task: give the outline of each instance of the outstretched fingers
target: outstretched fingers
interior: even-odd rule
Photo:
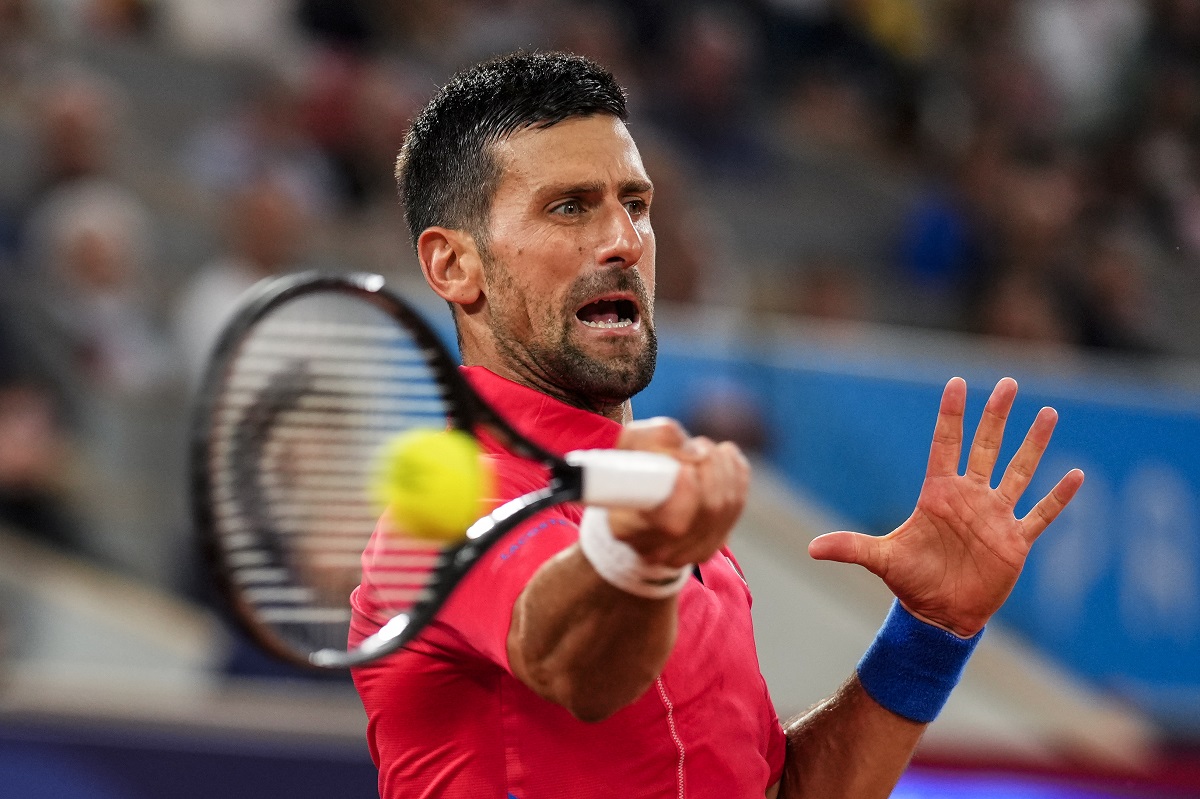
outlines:
[[[966,398],[966,383],[961,377],[953,377],[946,385],[941,400],[927,467],[926,477],[949,476],[957,474],[963,435],[963,420]]]
[[[998,494],[1009,507],[1014,507],[1030,483],[1044,453],[1049,443],[1058,419],[1057,413],[1053,408],[1045,407],[1040,410],[1024,440],[1009,464],[997,489]]]
[[[1002,445],[1005,426],[1013,405],[1017,391],[1017,382],[1008,376],[998,382],[988,400],[982,415],[969,453],[966,474],[977,481],[989,483]]]
[[[1084,473],[1079,469],[1071,469],[1046,496],[1041,499],[1021,521],[1026,540],[1031,543],[1057,518],[1060,513],[1075,496],[1084,481]]]

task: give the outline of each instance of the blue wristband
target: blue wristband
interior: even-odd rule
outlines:
[[[983,634],[983,629],[968,640],[914,618],[897,599],[874,641],[858,664],[857,671],[860,683],[869,695],[884,708],[915,722],[928,723],[936,718],[960,679],[967,662]]]

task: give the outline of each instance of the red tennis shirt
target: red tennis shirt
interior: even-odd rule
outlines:
[[[573,799],[647,797],[702,799],[759,798],[782,774],[786,739],[760,672],[751,625],[751,594],[726,549],[704,563],[680,594],[678,638],[662,674],[644,695],[601,723],[585,723],[533,692],[511,674],[505,648],[514,604],[530,577],[549,557],[576,542],[582,505],[562,505],[540,514],[496,544],[460,585],[432,624],[407,648],[375,664],[354,670],[354,678],[368,717],[367,735],[383,799],[434,797],[445,799]],[[523,434],[546,449],[560,455],[573,449],[614,447],[621,426],[504,379],[478,366],[463,372],[482,397]],[[544,468],[497,449],[491,453],[502,501],[546,485]],[[356,590],[351,637],[358,639],[375,631],[385,620]]]

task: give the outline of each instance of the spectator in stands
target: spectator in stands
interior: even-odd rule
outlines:
[[[1070,324],[1056,300],[1056,293],[1041,277],[1030,273],[1013,272],[1002,274],[985,287],[978,300],[974,314],[974,330],[990,337],[1035,343],[1051,347],[1068,348],[1078,343]]]
[[[619,5],[598,0],[575,0],[555,4],[552,31],[553,49],[585,56],[605,65],[626,89],[632,107],[641,108],[641,103],[645,101],[644,73],[651,71],[644,52],[636,46],[636,29],[630,14],[623,12]],[[645,15],[645,4],[638,4],[638,14]]]
[[[783,135],[789,143],[811,146],[830,152],[851,152],[878,157],[883,151],[886,120],[881,118],[872,104],[862,81],[853,74],[833,65],[822,65],[802,74],[788,88],[782,115]]]
[[[87,0],[83,5],[83,20],[87,33],[95,36],[114,39],[133,38],[147,35],[153,26],[156,3],[151,0]]]
[[[158,329],[148,305],[147,271],[153,259],[150,215],[131,194],[110,183],[95,181],[59,189],[38,211],[31,223],[24,261],[31,268],[27,287],[33,305],[28,323],[36,327],[39,350],[60,369],[64,388],[77,405],[91,401],[95,393],[116,398],[140,396],[169,384],[173,374],[165,332]]]
[[[0,527],[21,532],[50,545],[62,547],[77,547],[81,542],[66,497],[66,470],[67,436],[57,413],[52,393],[44,386],[27,357],[25,342],[13,327],[12,296],[0,296]]]
[[[1195,144],[1200,127],[1200,71],[1181,60],[1169,59],[1155,67],[1147,93],[1145,119],[1137,137],[1135,159],[1141,191],[1141,207],[1166,245],[1194,261],[1200,260],[1200,155]]]
[[[264,178],[251,183],[234,193],[228,208],[228,251],[200,269],[183,290],[173,311],[173,323],[178,350],[190,375],[197,380],[221,329],[236,307],[239,297],[259,280],[298,268],[305,256],[306,230],[309,219],[304,202],[298,199],[289,185],[270,178]]]
[[[1138,50],[1146,34],[1149,15],[1145,3],[1140,0],[1039,0],[1017,4],[1015,31],[1020,52],[1038,66],[1062,113],[1060,133],[1075,138],[1093,137],[1106,131],[1126,106]]]
[[[193,185],[218,197],[225,196],[264,176],[285,185],[310,213],[324,213],[338,205],[337,177],[332,165],[304,128],[300,92],[296,81],[276,70],[262,69],[251,76],[244,100],[231,114],[198,130],[184,146],[181,167]]]
[[[25,82],[32,78],[34,71],[42,60],[43,34],[40,11],[31,0],[0,0],[0,110],[12,103],[19,102],[19,94]]]
[[[400,54],[428,67],[432,76],[444,76],[462,61],[463,29],[474,23],[472,15],[475,0],[408,0],[402,3],[375,3],[376,27],[391,52]],[[533,42],[525,42],[526,47]]]
[[[999,248],[1007,171],[1007,146],[1003,132],[993,129],[977,130],[961,152],[937,151],[937,169],[905,215],[900,237],[900,263],[905,281],[915,289],[936,295],[943,301],[958,307],[962,305],[965,293],[985,275],[993,272]]]
[[[38,125],[41,142],[42,172],[34,193],[44,193],[74,181],[103,176],[109,173],[114,161],[117,130],[123,109],[119,89],[108,81],[83,69],[70,67],[64,69],[49,82],[40,99]]]
[[[327,50],[313,60],[308,81],[304,90],[303,113],[305,130],[323,152],[334,170],[338,207],[353,212],[370,211],[381,205],[396,207],[395,186],[392,178],[393,162],[409,123],[426,99],[417,77],[406,62],[399,60],[359,57]]]
[[[295,57],[302,46],[292,2],[248,2],[244,0],[150,0],[159,27],[171,47],[213,59],[234,59],[242,62],[277,65]]]
[[[1083,337],[1080,318],[1074,307],[1075,282],[1083,255],[1081,229],[1084,194],[1078,159],[1051,140],[1000,133],[1001,148],[992,178],[999,201],[986,206],[993,236],[969,281],[968,299],[975,316],[966,326],[989,335],[1071,346],[1079,345]]]
[[[1107,229],[1091,231],[1079,274],[1074,277],[1076,291],[1072,292],[1081,328],[1081,343],[1085,346],[1146,355],[1165,351],[1163,344],[1168,337],[1159,324],[1158,300],[1146,277],[1150,257],[1148,244],[1127,226],[1113,225]]]
[[[48,545],[70,549],[79,547],[81,541],[66,500],[66,436],[55,414],[51,394],[34,383],[11,376],[7,378],[0,376],[0,526],[7,531],[19,532]]]
[[[1002,256],[1006,261],[1005,268],[1051,275],[1063,268],[1063,263],[1073,257],[1084,203],[1082,178],[1077,156],[1050,141],[1024,138],[1011,140],[1004,162],[1000,188],[1004,197],[1000,221],[1004,242]]]
[[[30,85],[33,136],[28,166],[12,178],[18,183],[10,210],[12,234],[9,243],[11,257],[18,267],[27,246],[25,240],[40,208],[53,202],[55,193],[88,183],[113,183],[116,166],[119,129],[123,124],[123,98],[118,88],[108,81],[82,68],[65,65],[53,70],[36,85]]]
[[[769,166],[769,151],[761,135],[762,108],[753,78],[759,66],[761,46],[754,20],[737,6],[689,7],[684,13],[667,48],[664,74],[653,102],[648,107],[652,119],[667,132],[684,153],[711,172],[744,176],[763,175]]]

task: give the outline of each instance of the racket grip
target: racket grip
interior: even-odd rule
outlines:
[[[588,505],[648,509],[658,506],[671,495],[681,464],[669,456],[656,453],[629,450],[591,449],[568,452],[564,457],[568,463],[583,470],[581,503]]]

